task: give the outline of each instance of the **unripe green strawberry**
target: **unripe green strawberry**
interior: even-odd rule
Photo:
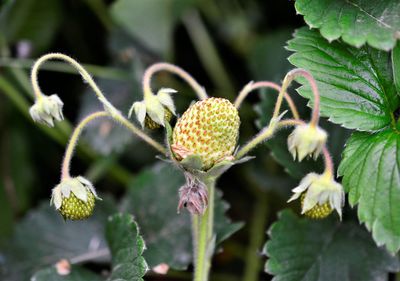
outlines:
[[[203,164],[202,170],[207,170],[212,167],[215,163],[222,160],[227,157],[232,156],[236,146],[239,131],[240,119],[237,110],[231,102],[226,99],[220,98],[208,98],[208,99],[197,102],[188,108],[177,122],[173,131],[172,149],[179,161],[191,154],[196,154],[201,157]]]
[[[72,192],[69,198],[63,198],[61,207],[59,211],[64,218],[64,219],[77,220],[85,219],[89,217],[93,212],[95,204],[95,197],[92,192],[88,192],[87,202],[77,198]]]
[[[55,207],[65,219],[76,220],[85,219],[92,215],[95,203],[95,199],[101,200],[97,195],[95,190],[91,182],[84,178],[80,176],[72,178],[68,177],[63,178],[60,184],[53,188],[52,193],[50,204],[55,206]]]
[[[147,113],[144,122],[144,126],[149,129],[153,130],[157,129],[161,127],[161,125],[152,120]],[[165,108],[164,109],[164,120],[169,123],[172,118],[173,114],[172,113],[169,109]]]
[[[321,219],[325,218],[331,214],[333,210],[331,206],[328,201],[321,205],[317,203],[314,207],[304,213],[304,215],[312,219]],[[304,192],[301,197],[301,203],[302,207],[303,207],[305,195]]]

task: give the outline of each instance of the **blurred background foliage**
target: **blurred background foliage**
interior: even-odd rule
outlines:
[[[146,280],[190,280],[190,271],[177,271],[188,267],[190,259],[190,232],[186,213],[167,221],[166,214],[176,217],[177,192],[182,180],[172,172],[159,162],[154,151],[122,128],[106,120],[98,122],[86,130],[74,157],[72,173],[84,175],[93,181],[105,200],[96,207],[96,215],[84,223],[64,222],[47,206],[51,188],[58,183],[64,148],[73,127],[85,114],[101,108],[95,97],[73,69],[64,63],[48,62],[40,73],[40,83],[45,94],[57,93],[63,100],[66,120],[52,129],[33,123],[27,111],[34,99],[29,80],[29,70],[36,58],[48,52],[63,52],[83,63],[110,100],[126,114],[132,102],[141,99],[140,79],[145,68],[152,63],[162,61],[172,62],[188,71],[206,88],[209,95],[224,97],[233,100],[243,86],[252,80],[268,80],[279,82],[292,67],[287,60],[289,54],[284,47],[296,28],[304,25],[302,18],[296,15],[292,1],[222,0],[3,0],[0,5],[0,263],[0,276],[7,276],[5,280],[27,280],[34,272],[63,258],[69,258],[79,263],[84,262],[86,268],[99,273],[107,271],[108,250],[101,233],[106,217],[118,210],[132,213],[141,227],[141,231],[148,245],[157,245],[144,254],[150,266],[156,266],[166,256],[174,270],[170,270],[166,277],[151,273],[146,276]],[[285,131],[275,139],[252,152],[257,158],[250,162],[233,168],[218,182],[225,201],[221,207],[221,235],[225,238],[238,229],[242,224],[230,224],[223,212],[230,207],[226,215],[236,222],[243,222],[244,226],[222,245],[223,249],[213,260],[212,280],[271,280],[263,270],[264,258],[261,252],[266,236],[265,231],[276,218],[277,212],[285,207],[290,190],[307,171],[321,169],[321,163],[296,164],[292,161],[286,149]],[[250,96],[240,112],[242,122],[240,143],[244,143],[268,122],[276,96],[272,91],[261,91]],[[169,87],[179,90],[175,98],[179,114],[183,112],[194,98],[194,94],[183,82],[167,73],[159,73],[154,82],[154,88]],[[339,126],[325,122],[321,123],[330,133],[329,143],[337,163],[349,132]],[[308,118],[309,110],[304,99],[294,95],[304,118]],[[162,141],[163,131],[150,133]],[[95,253],[95,259],[84,259],[86,253]],[[293,203],[292,208],[298,213],[300,207]],[[271,149],[278,161],[271,156]]]

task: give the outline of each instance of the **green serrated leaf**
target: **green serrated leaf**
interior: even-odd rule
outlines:
[[[34,276],[29,280],[34,281],[99,281],[104,280],[100,276],[92,272],[78,266],[71,266],[71,272],[67,275],[61,275],[57,273],[55,267],[49,267],[41,270],[34,274]]]
[[[397,43],[396,47],[392,50],[392,64],[394,81],[396,88],[398,94],[400,95],[400,43]]]
[[[191,223],[189,213],[184,211],[177,215],[178,195],[178,190],[185,182],[182,172],[168,163],[158,163],[151,169],[144,171],[136,178],[134,183],[129,188],[129,193],[124,199],[122,205],[122,210],[133,214],[140,225],[143,236],[146,242],[147,249],[144,253],[144,256],[151,268],[165,262],[173,269],[185,269],[192,260],[191,231]],[[221,242],[230,236],[242,227],[242,223],[233,223],[226,217],[225,213],[229,207],[227,203],[221,199],[222,195],[221,192],[216,192],[215,207],[215,220],[214,225],[217,243]]]
[[[145,248],[144,240],[139,234],[138,226],[131,215],[127,214],[117,214],[110,217],[106,227],[106,236],[110,249],[112,257],[112,269],[111,276],[107,279],[110,281],[142,281],[148,267],[146,262],[142,255]]]
[[[311,28],[319,28],[322,35],[330,41],[342,38],[344,42],[356,47],[360,47],[367,43],[371,46],[379,49],[388,51],[394,47],[399,36],[400,32],[400,19],[398,15],[400,8],[400,4],[398,1],[386,0],[375,1],[363,0],[296,0],[295,5],[296,11],[304,16],[304,19]]]
[[[31,211],[16,227],[13,237],[0,251],[0,279],[12,281],[25,280],[29,280],[33,273],[45,266],[53,264],[61,259],[76,259],[80,256],[106,250],[107,246],[103,234],[103,226],[108,215],[115,212],[115,206],[112,201],[105,199],[97,203],[95,209],[94,215],[90,218],[84,221],[69,221],[65,222],[59,214],[50,206],[47,200],[41,204],[39,208]],[[107,256],[103,256],[101,260],[107,259]]]
[[[339,167],[338,173],[343,176],[342,182],[346,191],[349,193],[349,201],[352,206],[358,204],[358,214],[360,221],[365,223],[368,229],[372,232],[374,239],[378,245],[385,245],[393,253],[399,251],[400,247],[400,202],[400,133],[388,129],[388,130],[373,134],[357,132],[353,134],[346,144],[346,148],[343,154],[343,159]]]
[[[347,128],[365,131],[373,131],[383,129],[393,122],[392,113],[400,106],[400,97],[396,93],[393,78],[390,54],[367,47],[358,49],[339,42],[329,43],[316,31],[311,31],[304,27],[296,31],[293,39],[288,42],[288,49],[294,52],[288,59],[292,64],[310,71],[316,80],[321,97],[321,114],[329,117],[330,121],[340,124]],[[310,87],[303,79],[298,80],[304,85],[298,89],[299,93],[308,99],[312,99]]]
[[[335,222],[332,218],[318,221],[298,217],[288,210],[280,213],[278,221],[273,224],[269,231],[270,239],[265,246],[264,251],[269,257],[265,270],[274,276],[273,281],[349,281],[360,280],[367,281],[386,280],[388,272],[398,271],[400,267],[398,258],[390,255],[384,249],[376,247],[369,234],[360,226],[353,223],[343,223]]]

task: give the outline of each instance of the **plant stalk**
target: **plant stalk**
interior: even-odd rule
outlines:
[[[193,235],[194,257],[194,281],[208,281],[209,272],[211,264],[211,258],[214,251],[215,244],[213,227],[214,221],[214,208],[215,186],[215,180],[211,180],[213,181],[206,182],[209,198],[208,197],[209,204],[204,214],[202,215],[193,215]]]

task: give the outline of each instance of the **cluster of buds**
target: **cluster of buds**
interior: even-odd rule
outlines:
[[[289,202],[299,198],[301,199],[302,214],[313,219],[321,219],[326,217],[331,214],[335,209],[341,218],[342,214],[341,209],[344,203],[344,194],[343,187],[335,181],[332,174],[331,167],[326,167],[328,168],[323,174],[319,175],[315,173],[310,173],[306,175],[297,187],[292,190],[294,194],[289,200]],[[316,160],[324,148],[327,140],[327,133],[321,128],[313,124],[299,124],[288,137],[288,148],[294,160],[302,161],[307,155]],[[325,161],[332,161],[330,159]],[[326,157],[330,157],[328,154]]]

